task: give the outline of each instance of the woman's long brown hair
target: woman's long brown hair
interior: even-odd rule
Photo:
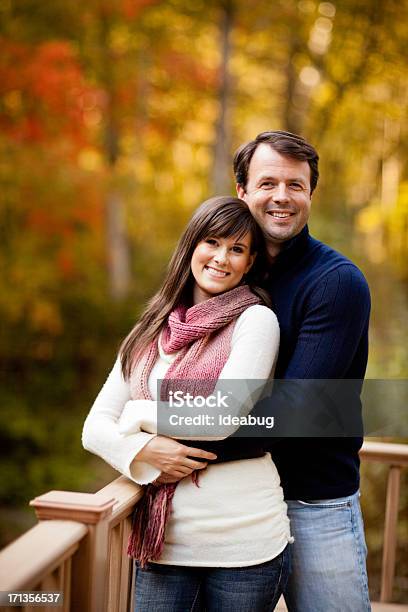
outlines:
[[[152,341],[157,338],[169,315],[179,303],[191,304],[194,281],[191,271],[191,259],[196,246],[201,241],[209,237],[224,238],[237,236],[237,240],[250,233],[251,237],[251,253],[257,254],[253,265],[245,277],[245,281],[253,292],[266,304],[270,307],[270,299],[266,291],[258,286],[265,278],[267,266],[266,250],[263,236],[246,203],[238,198],[227,196],[218,196],[205,201],[194,213],[180,239],[168,266],[166,275],[162,286],[149,302],[137,323],[122,343],[119,351],[124,379],[129,379],[133,365]]]

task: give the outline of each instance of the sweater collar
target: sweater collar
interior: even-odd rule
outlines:
[[[309,239],[309,230],[307,224],[301,231],[300,233],[284,243],[283,247],[272,264],[272,269],[275,270],[282,267],[295,260],[304,252],[307,243]]]

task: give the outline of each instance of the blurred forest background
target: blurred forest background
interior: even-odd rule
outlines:
[[[1,459],[0,492],[1,544],[10,541],[35,521],[27,500],[50,489],[95,491],[115,474],[80,448],[81,425],[113,362],[119,344],[158,285],[175,242],[192,210],[208,195],[234,192],[231,161],[234,148],[263,130],[279,128],[303,134],[316,146],[321,156],[321,180],[313,201],[311,232],[352,258],[366,274],[373,294],[369,378],[407,378],[408,224],[408,187],[407,90],[408,3],[395,0],[341,0],[332,3],[309,0],[86,0],[2,0],[0,6],[0,147],[1,239],[0,243],[1,397],[0,435]],[[369,563],[373,596],[378,596],[385,494],[385,469],[380,465],[364,466],[362,494],[370,554]],[[408,489],[406,472],[403,481],[395,600],[408,600],[408,561],[405,556],[408,539]]]

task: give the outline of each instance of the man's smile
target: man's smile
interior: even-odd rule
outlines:
[[[294,212],[290,211],[278,211],[270,210],[265,213],[272,217],[278,219],[285,219],[295,214]]]

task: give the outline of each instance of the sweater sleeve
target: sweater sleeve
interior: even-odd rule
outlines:
[[[370,311],[370,296],[368,286],[363,275],[355,266],[347,265],[337,268],[329,273],[314,286],[305,307],[305,314],[299,331],[297,344],[283,377],[287,379],[341,379],[349,368],[361,340],[367,328]]]
[[[276,316],[272,310],[262,305],[254,305],[245,310],[237,320],[232,337],[230,356],[220,374],[219,381],[236,379],[266,381],[273,375],[278,354],[280,335],[279,325]]]
[[[85,421],[82,434],[82,442],[85,449],[99,456],[114,468],[138,484],[145,484],[152,481],[159,476],[160,471],[148,464],[140,461],[134,461],[135,456],[155,435],[139,430],[135,433],[124,435],[120,434],[119,425],[120,418],[125,407],[131,396],[129,384],[123,379],[119,357],[98,395]]]
[[[343,265],[331,271],[317,281],[302,305],[304,313],[298,334],[298,340],[285,372],[274,387],[271,397],[261,408],[275,415],[276,426],[274,430],[276,436],[290,437],[297,436],[360,436],[362,429],[360,410],[361,371],[353,374],[351,367],[357,348],[367,350],[367,332],[370,309],[369,289],[362,273],[354,265]],[[278,441],[277,437],[268,441],[271,446]],[[339,382],[347,376],[350,380],[346,383]]]

